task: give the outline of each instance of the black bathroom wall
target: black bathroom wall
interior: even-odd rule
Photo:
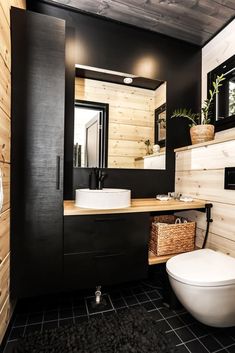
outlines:
[[[64,195],[65,199],[74,199],[74,189],[87,186],[89,170],[84,168],[74,170],[74,177],[72,167],[74,104],[74,78],[75,72],[74,67],[75,63],[92,66],[144,76],[154,79],[167,80],[167,147],[166,170],[150,170],[107,169],[108,176],[105,181],[105,187],[112,187],[131,188],[133,197],[152,197],[159,193],[165,193],[174,189],[175,162],[173,148],[190,144],[187,121],[170,119],[170,115],[176,107],[187,107],[198,112],[200,104],[201,58],[201,48],[197,46],[159,34],[90,15],[44,1],[27,0],[27,6],[29,10],[65,19],[67,28],[66,51],[66,102],[65,133],[65,174]]]

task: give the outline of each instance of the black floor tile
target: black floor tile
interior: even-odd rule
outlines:
[[[161,298],[160,294],[155,290],[151,291],[147,291],[146,293],[148,297],[152,300],[159,299]]]
[[[235,353],[235,328],[218,329],[206,326],[200,323],[189,314],[184,308],[176,310],[171,310],[163,305],[162,290],[160,287],[156,288],[156,281],[146,281],[143,283],[137,282],[131,283],[121,286],[103,288],[103,297],[106,301],[107,305],[95,306],[91,304],[94,302],[94,290],[82,291],[71,293],[19,301],[15,310],[15,318],[8,340],[4,353],[13,353],[17,338],[24,334],[28,334],[32,332],[50,329],[73,324],[78,324],[96,317],[104,317],[116,313],[117,315],[131,307],[137,307],[141,306],[147,309],[156,322],[156,329],[160,329],[165,332],[177,348],[177,353]]]
[[[161,308],[159,310],[164,318],[168,318],[174,316],[176,316],[176,314],[172,312],[173,311],[165,307]],[[181,325],[182,327],[182,322]]]
[[[44,321],[49,321],[58,320],[58,316],[59,316],[58,310],[53,310],[51,311],[46,311],[44,314]]]
[[[161,320],[166,321],[164,320],[163,319],[163,318],[159,311],[160,310],[155,309],[154,311],[151,311],[151,316],[156,320]]]
[[[231,353],[235,353],[235,344],[227,348],[228,352]]]
[[[202,337],[200,340],[208,350],[209,352],[213,352],[223,348],[223,346],[219,343],[218,342],[213,336],[209,335],[208,336]]]
[[[208,353],[208,350],[197,340],[193,340],[195,341],[192,341],[186,344],[186,345],[190,351],[192,353]]]
[[[184,324],[188,325],[191,324],[196,323],[196,321],[190,314],[186,312],[187,313],[183,313],[179,314],[179,318],[184,322]]]
[[[155,307],[153,303],[151,302],[145,302],[147,303],[142,303],[142,307],[143,307],[148,311],[156,310],[155,309]]]
[[[44,330],[58,328],[58,320],[53,320],[55,321],[51,321],[43,322],[42,330],[43,329]]]
[[[4,353],[14,353],[16,345],[17,345],[17,341],[12,341],[8,342],[4,350]]]
[[[126,296],[128,297],[124,297],[124,299],[127,305],[130,306],[138,303],[138,301],[135,296]]]
[[[19,338],[23,336],[24,331],[24,327],[16,327],[12,328],[12,329],[10,333],[9,340],[14,340]]]
[[[68,318],[70,319],[62,319],[58,321],[59,328],[60,327],[62,327],[72,325],[74,324],[74,319],[72,318]]]
[[[78,316],[87,315],[87,310],[84,302],[84,305],[81,305],[73,308],[74,316]]]
[[[33,325],[29,325],[25,327],[25,334],[27,335],[36,331],[41,331],[42,325],[43,324],[31,324]]]
[[[81,323],[85,321],[88,321],[88,316],[86,315],[84,316],[79,316],[74,318],[75,323],[77,324]]]
[[[64,319],[73,317],[73,312],[72,307],[64,309],[59,310],[59,319]]]
[[[16,315],[16,317],[13,323],[13,326],[23,326],[25,325],[27,321],[28,315]]]
[[[177,348],[176,353],[189,353],[189,350],[184,346],[186,345],[179,345]]]
[[[172,330],[171,329],[171,328],[167,322],[167,321],[163,319],[164,320],[160,320],[156,322],[156,327],[162,331],[164,332]]]
[[[127,306],[125,301],[123,301],[125,300],[121,298],[119,299],[112,300],[113,305],[115,309],[117,309],[122,308]]]
[[[186,327],[181,328],[175,330],[175,331],[180,338],[181,338],[183,342],[185,342],[195,339],[195,335]]]
[[[167,321],[172,328],[175,329],[179,328],[183,326],[182,323],[182,321],[176,316],[168,318],[167,317]]]
[[[223,346],[228,346],[234,344],[234,339],[232,337],[225,334],[225,330],[224,330],[220,332],[217,332],[215,337],[222,345]]]
[[[95,299],[94,297],[88,298],[86,299],[88,311],[89,314],[98,313],[96,312],[101,312],[109,310],[112,310],[113,308],[109,298],[107,295],[103,295],[102,299],[105,304],[104,306],[102,303],[98,305],[95,304]]]
[[[27,322],[27,325],[32,324],[34,324],[41,323],[43,319],[43,312],[41,312],[37,313],[29,314]]]
[[[206,326],[200,323],[195,323],[191,325],[190,326],[190,330],[192,330],[194,334],[198,337],[204,336],[210,333],[211,333],[212,329],[212,328]]]
[[[181,343],[181,341],[177,335],[172,331],[169,332],[165,334],[167,335],[167,336],[170,341],[171,343],[172,341],[172,344],[176,345]]]
[[[149,301],[149,300],[148,296],[144,293],[139,293],[141,294],[136,294],[136,296],[137,300],[141,303],[142,302]]]
[[[154,300],[152,301],[155,306],[155,307],[159,309],[164,307],[163,300],[161,299],[156,299],[158,300]]]
[[[110,292],[109,297],[110,295],[111,300],[117,300],[122,298],[121,292],[119,291],[113,291],[115,292]]]

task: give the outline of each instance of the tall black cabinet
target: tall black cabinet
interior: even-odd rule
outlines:
[[[12,44],[12,109],[11,194],[11,291],[14,296],[21,297],[37,294],[42,294],[61,287],[61,278],[63,263],[63,164],[64,138],[65,62],[65,21],[55,18],[40,14],[13,8],[11,12]]]

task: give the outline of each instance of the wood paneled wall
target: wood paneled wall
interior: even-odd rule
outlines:
[[[213,223],[211,223],[207,246],[212,249],[218,250],[235,257],[235,191],[224,189],[224,167],[235,166],[235,135],[233,140],[219,143],[178,152],[176,154],[176,179],[175,190],[186,195],[190,195],[195,199],[203,199],[213,204],[212,213]],[[190,211],[183,214],[190,218],[196,220],[197,224],[197,236],[196,243],[200,247],[205,234],[206,224],[206,215],[196,211]]]
[[[211,223],[207,246],[212,249],[218,250],[235,257],[235,191],[231,190],[224,190],[224,167],[235,167],[235,129],[229,129],[216,134],[217,141],[230,137],[232,141],[222,142],[198,148],[194,148],[176,153],[176,169],[175,190],[184,194],[191,195],[195,198],[204,199],[213,204],[212,215],[214,221]],[[202,49],[202,100],[206,99],[207,91],[207,73],[235,54],[235,43],[234,39],[235,27],[235,19],[210,42]],[[186,213],[189,218],[197,220],[197,245],[201,246],[204,235],[205,235],[206,221],[205,215],[195,211],[191,211]]]
[[[0,5],[0,167],[3,174],[3,180],[4,202],[0,215],[0,343],[1,343],[11,316],[12,308],[9,297],[9,273],[10,229],[10,136],[11,100],[11,53],[10,30],[10,10],[11,6],[23,8],[26,8],[25,0],[1,0]]]
[[[146,155],[146,149],[143,141],[150,139],[152,143],[154,139],[154,109],[156,108],[155,101],[155,91],[128,86],[93,80],[80,78],[76,78],[75,83],[75,99],[100,102],[109,104],[109,129],[108,152],[108,167],[113,168],[135,168],[135,158]],[[164,85],[162,85],[161,94],[159,100],[160,102],[165,91]]]

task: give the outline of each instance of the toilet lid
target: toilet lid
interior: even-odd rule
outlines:
[[[170,276],[177,280],[186,284],[196,285],[201,286],[220,286],[232,284],[235,284],[235,259],[227,255],[208,249],[202,249],[191,252],[178,255],[168,260],[166,266],[167,271]]]

